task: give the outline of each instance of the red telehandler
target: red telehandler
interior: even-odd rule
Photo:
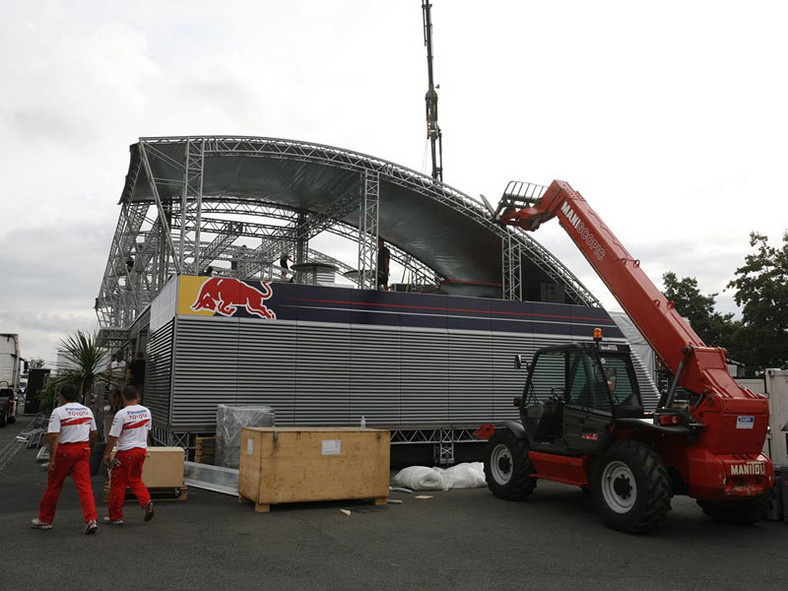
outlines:
[[[608,527],[635,534],[655,529],[665,521],[673,494],[686,494],[696,499],[706,514],[716,521],[747,524],[760,520],[771,498],[773,471],[771,460],[762,453],[770,413],[766,398],[738,385],[727,370],[725,349],[706,346],[577,191],[564,182],[554,181],[539,200],[504,196],[495,215],[500,223],[533,230],[555,216],[674,377],[653,413],[644,410],[628,346],[604,342],[598,328],[590,341],[538,349],[530,365],[523,396],[517,400],[521,420],[482,426],[477,434],[488,439],[485,454],[485,472],[488,486],[497,497],[521,501],[533,492],[539,478],[578,486],[592,494],[595,508]]]

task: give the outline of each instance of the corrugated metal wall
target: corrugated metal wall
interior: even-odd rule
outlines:
[[[146,398],[158,421],[177,431],[214,429],[217,404],[265,404],[275,408],[277,425],[357,425],[363,414],[368,425],[403,426],[472,424],[517,417],[511,397],[520,395],[527,372],[514,369],[513,354],[520,353],[528,360],[539,347],[565,342],[569,337],[517,333],[288,321],[261,322],[250,319],[179,317],[152,335],[149,362],[153,369]],[[172,379],[171,397],[167,386],[170,366]],[[170,360],[164,350],[171,345],[174,355]]]
[[[170,395],[172,379],[172,364],[175,320],[171,319],[169,323],[163,325],[151,335],[148,341],[144,395],[144,403],[151,411],[156,422],[163,424],[170,424]]]
[[[632,358],[638,382],[640,386],[642,399],[644,408],[648,411],[653,411],[658,405],[660,395],[654,382],[651,373],[646,364],[637,353],[633,350]]]

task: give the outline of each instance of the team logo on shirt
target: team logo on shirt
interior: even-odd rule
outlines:
[[[87,409],[81,409],[63,408],[67,416],[61,420],[61,425],[65,426],[82,424],[86,423],[90,423],[93,417],[91,411]]]
[[[147,410],[126,410],[127,414],[130,420],[130,422],[124,424],[122,428],[123,430],[127,430],[145,427],[149,424],[150,421]]]
[[[84,416],[86,417],[69,418],[61,420],[61,425],[63,426],[76,425],[81,424],[90,423],[93,418],[89,416]]]

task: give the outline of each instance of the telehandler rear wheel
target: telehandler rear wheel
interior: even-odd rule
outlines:
[[[534,470],[528,455],[528,444],[526,440],[517,438],[509,429],[501,429],[495,431],[486,444],[484,463],[485,477],[489,488],[497,498],[513,501],[521,501],[531,494],[536,487],[537,479],[531,476]]]
[[[659,455],[645,444],[631,440],[621,440],[613,443],[603,455],[594,461],[591,482],[595,508],[606,524],[614,529],[630,533],[643,533],[657,528],[665,521],[670,505],[672,495],[670,482],[666,468]]]

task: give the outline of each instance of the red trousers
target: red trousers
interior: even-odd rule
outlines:
[[[114,520],[123,519],[123,505],[125,501],[125,495],[127,487],[136,496],[140,506],[144,508],[151,500],[150,495],[141,478],[143,466],[146,456],[146,448],[133,448],[131,449],[117,452],[115,458],[121,463],[112,469],[109,499],[109,519]]]
[[[97,515],[90,474],[90,460],[91,452],[87,442],[81,443],[66,443],[58,445],[55,456],[54,469],[48,472],[47,486],[40,503],[39,520],[46,523],[52,523],[54,518],[57,504],[65,479],[70,473],[76,486],[85,522],[97,519]]]

